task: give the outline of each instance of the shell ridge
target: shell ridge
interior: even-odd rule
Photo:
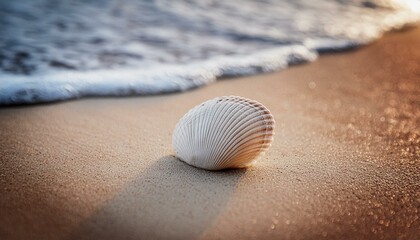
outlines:
[[[250,140],[250,139],[257,138],[261,138],[263,141],[267,136],[270,137],[272,136],[270,134],[266,134],[265,129],[263,126],[259,126],[261,127],[256,127],[253,129],[247,132],[246,135],[243,136],[243,139],[240,139],[242,140],[237,143],[239,144],[243,144]]]
[[[194,131],[193,131],[195,124],[194,124],[197,117],[194,117],[189,124],[185,125],[188,129],[188,138],[187,145],[188,151],[187,160],[189,163],[194,165],[195,163],[195,159],[194,152],[196,141],[195,143]]]
[[[243,150],[243,148],[237,151],[228,158],[226,162],[230,164],[227,166],[232,167],[237,166],[237,162],[243,162],[244,160],[253,159],[257,158],[263,151],[261,151],[261,149],[259,146],[253,147],[251,145],[251,147],[245,150]],[[262,149],[266,149],[270,146],[266,146]]]
[[[225,158],[221,158],[220,155],[225,156],[226,152],[230,151],[229,146],[237,140],[233,139],[232,138],[232,134],[236,132],[240,132],[245,126],[243,126],[243,122],[247,122],[247,119],[253,116],[253,114],[256,114],[255,109],[249,106],[240,101],[236,101],[238,102],[235,102],[235,109],[237,109],[237,115],[234,115],[234,116],[229,123],[229,128],[233,123],[234,125],[229,131],[225,138],[224,137],[225,141],[224,141],[218,145],[223,145],[224,149],[221,153],[220,151],[219,155],[215,158],[218,160],[217,164],[224,164],[225,160]],[[239,118],[243,115],[245,115],[245,117],[243,118]],[[245,110],[243,109],[248,108]]]
[[[223,104],[219,104],[224,100],[222,96],[221,98],[214,99],[214,104],[215,104],[212,109],[216,114],[212,115],[212,122],[211,126],[209,126],[211,129],[211,134],[208,138],[210,143],[208,147],[209,148],[207,153],[206,160],[206,166],[212,165],[211,164],[212,159],[213,161],[213,156],[215,151],[219,151],[214,146],[216,143],[215,139],[219,139],[219,135],[220,131],[217,131],[216,127],[220,127],[217,125],[223,117],[223,113],[225,112],[225,109],[230,107],[229,105]]]
[[[203,119],[203,123],[201,126],[201,130],[199,135],[202,136],[202,137],[199,148],[201,149],[205,148],[208,144],[207,143],[207,134],[206,134],[208,131],[210,123],[209,122],[210,115],[209,115],[211,107],[210,109],[208,106],[208,104],[203,104],[204,112],[203,116],[202,114]]]
[[[238,139],[243,138],[244,138],[244,134],[240,134],[244,132],[247,134],[248,130],[249,129],[259,125],[258,119],[259,121],[260,117],[259,114],[260,113],[256,112],[255,113],[247,115],[244,119],[241,119],[241,120],[236,127],[233,132],[231,132],[229,137],[232,141],[227,145],[225,147],[225,154],[230,152],[233,147],[234,149],[237,143],[238,145]],[[244,124],[247,123],[247,125]]]
[[[173,136],[173,144],[176,151],[175,152],[175,156],[178,158],[180,158],[180,153],[184,152],[184,144],[182,144],[186,141],[182,141],[182,138],[180,139],[181,136],[179,135],[183,135],[182,126],[182,117],[181,119],[176,125],[175,130]]]
[[[194,163],[199,154],[194,150],[198,148],[197,144],[197,140],[194,135],[194,131],[192,131],[192,129],[196,129],[198,123],[203,113],[203,109],[201,108],[202,104],[195,107],[189,111],[188,112],[185,116],[185,121],[182,127],[184,129],[185,135],[185,144],[184,148],[187,148],[186,153],[183,157],[183,161],[184,161],[192,165],[194,165]],[[182,122],[182,119],[179,121]]]
[[[247,109],[246,111],[242,111],[238,112],[239,116],[236,117],[231,119],[230,124],[236,123],[235,124],[226,136],[225,139],[228,140],[232,140],[232,134],[234,134],[236,132],[240,131],[240,129],[244,127],[242,122],[246,122],[248,118],[251,118],[255,112],[253,113],[251,113],[255,110],[251,109]],[[245,115],[245,117],[241,119],[237,122],[235,122],[241,115]],[[251,112],[249,115],[248,112]],[[237,107],[239,107],[238,105]]]
[[[219,156],[221,151],[220,145],[224,142],[226,138],[223,138],[223,133],[225,130],[227,126],[226,125],[226,121],[218,121],[218,127],[220,127],[221,128],[216,130],[218,130],[216,136],[218,137],[213,140],[219,140],[217,141],[213,141],[214,145],[212,146],[212,150],[213,150],[210,156],[209,157],[214,160],[214,165],[216,166],[218,165],[220,160]],[[233,113],[233,116],[236,112],[232,111],[237,107],[234,103],[230,102],[229,104],[225,104],[226,108],[221,109],[221,114],[227,112],[226,118],[228,118],[228,123],[232,118],[231,114]]]
[[[248,144],[249,145],[242,147],[246,149],[246,150],[241,151],[237,151],[234,157],[236,157],[244,155],[246,156],[247,154],[256,153],[257,155],[263,151],[260,151],[261,147],[259,146],[252,146],[252,144]],[[266,145],[262,148],[268,148],[269,146],[270,145]]]
[[[194,164],[191,162],[193,159],[193,154],[194,145],[193,132],[192,130],[193,126],[192,126],[198,116],[193,114],[199,110],[199,109],[198,105],[187,112],[179,122],[181,125],[179,126],[182,134],[180,137],[183,139],[183,147],[182,145],[183,152],[182,156],[179,156],[180,159],[190,164]]]
[[[228,115],[228,121],[225,122],[224,127],[225,128],[221,129],[220,133],[226,132],[226,129],[229,129],[233,123],[234,125],[235,123],[240,116],[244,114],[244,111],[240,111],[240,110],[242,107],[234,103],[231,103],[232,107],[233,107],[232,112],[234,113]],[[226,148],[223,149],[219,147],[221,146],[225,146],[227,144],[226,141],[230,141],[229,135],[226,135],[223,139],[222,137],[222,141],[219,141],[216,146],[217,149],[222,149],[221,151],[219,150],[216,156],[214,156],[212,157],[216,160],[215,164],[217,165],[224,159],[220,158],[221,153],[223,156],[223,153]],[[230,133],[232,130],[232,129],[228,132]],[[235,111],[233,111],[233,110],[237,110]],[[239,107],[239,112],[238,110]]]
[[[237,142],[234,147],[230,147],[234,150],[228,154],[230,156],[226,156],[227,160],[228,162],[233,155],[234,157],[236,153],[251,144],[255,142],[260,142],[265,140],[262,140],[266,138],[265,131],[263,135],[262,132],[263,131],[256,129],[252,130],[254,131],[250,131],[245,134],[247,135],[242,136],[242,137],[241,141]]]
[[[242,124],[252,122],[256,122],[261,119],[260,113],[261,114],[262,113],[260,108],[256,109],[252,104],[252,106],[246,102],[245,103],[241,102],[241,107],[239,108],[243,108],[244,105],[250,105],[246,107],[249,109],[245,112],[254,112],[239,121],[233,130],[230,131],[228,137],[225,138],[231,140],[231,142],[226,146],[225,147],[224,151],[221,153],[222,155],[228,153],[232,150],[231,149],[235,147],[235,141],[236,143],[238,137],[244,137],[239,135],[243,130],[243,129],[247,127],[245,124],[245,126]],[[222,159],[216,158],[219,164],[221,162],[219,161],[223,161],[226,159]],[[232,133],[234,133],[234,137],[236,134],[236,137],[232,138]]]
[[[205,148],[206,154],[207,155],[203,157],[205,161],[205,165],[208,166],[210,163],[210,156],[213,143],[212,143],[211,139],[213,139],[214,135],[214,131],[212,131],[213,127],[213,120],[214,118],[218,119],[219,118],[219,114],[218,114],[215,116],[214,114],[209,114],[207,121],[207,134],[202,136],[206,139],[205,141],[206,145],[205,143],[206,150]],[[208,111],[210,113],[214,110],[214,109],[210,107],[209,106]],[[218,105],[214,108],[219,109],[224,106]]]

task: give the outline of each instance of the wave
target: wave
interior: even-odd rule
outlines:
[[[384,32],[417,23],[420,17],[417,11],[420,1],[395,2],[391,1],[277,1],[273,0],[257,1],[203,1],[199,0],[181,1],[143,1],[125,0],[116,4],[112,1],[101,0],[85,2],[81,1],[65,1],[61,3],[45,0],[34,0],[29,2],[15,1],[0,4],[0,38],[0,105],[36,103],[58,101],[89,96],[109,96],[146,95],[179,92],[203,86],[222,78],[251,75],[276,71],[298,64],[315,60],[319,53],[344,50],[368,43],[380,37]]]

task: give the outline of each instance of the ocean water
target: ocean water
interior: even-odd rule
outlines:
[[[220,0],[122,0],[118,1],[104,0],[72,0],[64,1],[42,0],[15,0],[11,1],[0,1],[0,105],[48,102],[91,96],[106,96],[145,95],[184,91],[206,85],[222,78],[242,76],[275,71],[297,64],[315,60],[320,53],[328,51],[338,51],[366,44],[380,37],[384,32],[418,23],[420,19],[420,0],[376,0],[372,1],[352,0],[263,0],[259,1],[243,0],[224,1]]]

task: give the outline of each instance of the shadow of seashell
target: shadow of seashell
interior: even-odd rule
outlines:
[[[203,235],[212,227],[213,223],[224,209],[235,187],[246,171],[245,169],[228,170],[213,172],[191,167],[177,160],[171,156],[166,156],[159,159],[132,181],[128,183],[111,199],[106,202],[104,206],[99,209],[74,230],[68,239],[196,239]]]

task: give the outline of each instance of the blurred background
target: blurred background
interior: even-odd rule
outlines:
[[[62,1],[46,0],[17,0],[13,1],[0,1],[0,76],[2,80],[0,104],[47,102],[85,96],[111,95],[150,94],[181,91],[202,86],[220,78],[275,71],[291,65],[314,60],[319,52],[344,50],[376,40],[384,31],[401,28],[419,21],[419,1],[400,0],[352,0],[348,1],[334,0],[307,1],[303,0],[226,1],[216,0],[207,1],[197,0],[172,1],[166,0],[143,1],[129,0],[91,0],[87,1],[77,0]]]

